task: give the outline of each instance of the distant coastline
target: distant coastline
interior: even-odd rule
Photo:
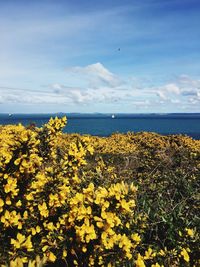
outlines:
[[[164,117],[190,117],[195,116],[200,117],[200,112],[195,113],[191,112],[193,113],[116,113],[112,112],[108,113],[100,113],[96,112],[92,113],[82,113],[74,112],[66,113],[62,112],[59,112],[55,113],[0,113],[0,117],[3,116],[28,116],[36,116],[42,117],[40,116],[48,117],[52,117],[50,116],[56,117],[54,116],[62,117],[60,116],[75,117],[91,117],[89,116],[96,117],[109,117],[113,115],[118,117],[161,117],[159,116]]]

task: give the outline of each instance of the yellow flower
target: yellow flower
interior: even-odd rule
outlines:
[[[64,248],[63,253],[63,257],[66,258],[67,254],[67,252]]]
[[[103,228],[104,224],[103,222],[96,222],[97,227],[99,228]]]
[[[75,174],[72,179],[74,179],[72,180],[76,183],[80,183],[81,180],[79,178],[77,174]]]
[[[141,239],[138,233],[135,233],[131,235],[131,237],[136,243],[140,243],[141,241]]]
[[[127,203],[125,199],[122,199],[120,203],[122,208],[123,210],[124,208],[124,210],[129,212],[130,210],[130,206],[128,201]]]
[[[13,244],[16,248],[20,248],[20,244],[24,242],[25,238],[25,236],[19,233],[17,235],[17,240],[11,239],[11,244]]]
[[[27,250],[28,251],[32,251],[33,249],[31,240],[31,236],[29,235],[25,242],[23,244],[23,248],[24,246]]]
[[[33,236],[40,232],[41,230],[42,229],[38,226],[35,227],[37,228],[33,228],[33,227],[30,229]]]
[[[11,261],[10,263],[10,267],[24,267],[24,263],[27,263],[28,261],[27,257],[21,257],[23,258],[17,257],[16,259]]]
[[[29,193],[31,194],[26,195],[26,199],[29,201],[30,201],[34,199],[33,194]]]
[[[194,237],[194,233],[193,229],[187,228],[186,229],[187,233],[190,237]]]
[[[36,227],[36,231],[38,234],[41,230],[40,226],[37,225]]]
[[[153,250],[149,247],[147,251],[145,251],[145,254],[144,259],[146,260],[151,259],[156,256],[156,255],[155,251],[153,254]]]
[[[166,254],[166,252],[165,251],[161,249],[158,254],[162,256],[165,256]]]
[[[146,267],[145,262],[144,264],[143,258],[140,254],[139,252],[136,262],[135,260],[136,267]]]
[[[16,239],[11,239],[11,244],[14,245],[15,248],[18,249],[21,247],[24,242],[26,238],[25,236],[19,233],[17,235],[17,239],[15,240]]]
[[[49,212],[47,208],[47,206],[45,202],[42,203],[44,204],[40,204],[39,203],[38,208],[40,212],[41,216],[46,217],[50,216],[49,215]]]
[[[20,213],[18,213],[14,210],[15,211],[9,212],[7,209],[4,214],[1,218],[1,222],[3,223],[5,227],[13,226],[17,226],[18,229],[22,229],[21,217]]]
[[[47,229],[50,231],[52,231],[56,228],[52,222],[48,222],[50,223],[46,224]]]
[[[73,262],[75,266],[78,266],[78,263],[75,259]]]
[[[26,210],[23,214],[23,218],[26,219],[28,218],[28,212]]]
[[[84,246],[83,246],[82,250],[85,254],[87,252],[87,248]]]
[[[56,258],[56,257],[53,252],[49,252],[48,257],[49,261],[54,262],[55,262]]]
[[[185,248],[183,248],[180,254],[182,257],[183,255],[184,260],[187,262],[189,262],[190,259],[187,251]]]
[[[88,152],[92,155],[94,153],[94,149],[90,144],[87,148]]]
[[[11,200],[9,196],[7,196],[6,199],[6,203],[7,205],[11,205],[12,204]]]
[[[21,158],[19,158],[15,160],[14,163],[15,165],[19,165],[21,161]]]
[[[4,206],[4,202],[3,199],[0,198],[0,212],[4,211],[3,210],[2,206],[3,207]]]
[[[33,236],[36,235],[36,231],[35,228],[31,228],[31,233]]]
[[[22,203],[20,199],[16,204],[17,207],[21,207],[22,205]]]
[[[44,252],[49,248],[46,244],[43,248],[42,246],[42,251]]]
[[[20,189],[16,189],[17,187],[17,179],[15,179],[10,177],[7,179],[7,183],[4,187],[5,194],[6,193],[7,193],[11,192],[13,196],[16,196],[18,194],[19,190]]]

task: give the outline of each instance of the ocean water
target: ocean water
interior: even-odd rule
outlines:
[[[69,114],[59,113],[57,114],[0,114],[0,124],[4,125],[9,124],[16,124],[21,123],[24,125],[29,125],[33,123],[39,127],[48,122],[49,118],[57,116],[60,117],[66,115],[68,120],[67,125],[64,129],[64,132],[73,133],[88,134],[100,136],[108,136],[116,132],[125,133],[129,131],[134,132],[142,132],[140,131],[154,132],[166,135],[169,134],[185,134],[190,136],[196,139],[200,139],[200,113],[187,114],[117,114]]]

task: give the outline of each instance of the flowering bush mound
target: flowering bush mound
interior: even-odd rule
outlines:
[[[63,134],[62,129],[66,124],[66,117],[52,119],[41,128],[32,126],[12,125],[0,126],[0,266],[26,266],[30,267],[55,266],[134,266],[138,267],[149,266],[155,267],[164,266],[199,266],[199,216],[200,141],[183,136],[162,136],[151,133],[141,133],[115,134],[106,138],[83,136],[76,134]]]

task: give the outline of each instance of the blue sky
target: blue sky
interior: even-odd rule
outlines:
[[[0,0],[0,112],[16,113],[51,112],[124,112],[128,113],[175,112],[200,112],[200,0],[117,0],[113,1],[107,0],[72,0],[58,1],[42,0],[27,1],[19,0]]]

